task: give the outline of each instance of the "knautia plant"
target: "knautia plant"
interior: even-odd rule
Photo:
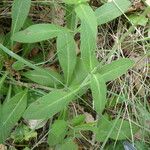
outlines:
[[[0,143],[5,143],[16,123],[22,118],[22,120],[41,120],[52,121],[49,126],[48,136],[47,141],[50,147],[63,150],[73,150],[78,149],[75,139],[81,137],[80,132],[85,131],[91,131],[94,136],[95,134],[95,141],[100,142],[105,142],[109,139],[120,140],[130,139],[138,129],[138,127],[130,121],[119,116],[115,118],[111,119],[105,111],[107,100],[107,88],[106,83],[116,79],[127,72],[134,65],[133,61],[127,58],[122,58],[115,60],[109,64],[104,64],[107,58],[100,63],[96,57],[98,27],[122,15],[131,5],[129,0],[113,0],[110,2],[103,5],[95,10],[89,5],[88,0],[66,0],[62,1],[63,7],[67,10],[66,15],[66,22],[65,26],[61,26],[54,24],[45,23],[35,24],[29,26],[25,26],[30,8],[31,4],[31,0],[14,0],[12,7],[12,26],[9,34],[10,38],[9,42],[6,44],[0,44],[0,52],[3,59],[11,59],[15,60],[13,66],[14,70],[20,71],[21,79],[26,79],[23,81],[35,83],[41,92],[42,94],[33,101],[29,101],[32,89],[28,88],[28,83],[26,88],[17,88],[17,92],[10,94],[8,89],[6,97],[0,105]],[[43,65],[37,65],[26,57],[27,49],[38,42],[43,43],[43,42],[52,39],[56,40],[57,52],[57,59],[61,68],[61,72],[50,69],[46,69]],[[75,116],[70,119],[67,114],[69,113],[68,108],[70,103],[80,101],[86,104],[86,100],[81,97],[88,91],[91,91],[93,104],[93,111],[95,114],[95,121],[90,123],[86,123],[84,114]],[[0,83],[0,87],[4,89],[8,86],[8,76],[14,81],[7,71],[1,78]],[[13,51],[13,48],[16,43],[21,43],[23,52],[21,56]],[[80,45],[78,45],[74,38],[76,34],[80,34]],[[77,54],[78,46],[80,52]],[[1,66],[1,71],[4,69]],[[114,49],[110,52],[113,53]],[[109,59],[110,54],[108,56]]]

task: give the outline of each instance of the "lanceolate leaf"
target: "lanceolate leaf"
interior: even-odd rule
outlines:
[[[0,143],[3,143],[9,135],[11,130],[22,115],[26,107],[27,103],[27,93],[25,92],[21,92],[19,93],[9,100],[9,101],[2,105],[1,115],[2,114],[0,117],[1,122],[0,123]]]
[[[67,122],[63,120],[56,120],[52,126],[50,126],[50,129],[48,137],[48,144],[51,146],[53,146],[63,142],[65,136],[67,131]]]
[[[83,23],[82,21],[81,28],[81,44],[80,48],[81,52],[81,57],[83,61],[84,67],[85,67],[87,71],[92,71],[95,66],[96,66],[97,62],[95,54],[96,46],[96,36],[93,35],[89,28],[84,21]]]
[[[51,70],[42,69],[40,70],[34,70],[28,71],[22,74],[24,76],[32,81],[45,86],[48,86],[61,85],[61,84],[63,81],[61,75],[58,74],[58,73]]]
[[[105,81],[98,75],[92,75],[91,80],[91,86],[93,101],[93,106],[97,113],[100,114],[102,113],[105,107],[106,101],[106,93],[107,91]]]
[[[28,15],[30,9],[31,1],[32,0],[14,0],[12,8],[12,35],[20,30],[24,24],[25,21]]]
[[[96,59],[95,56],[96,45],[97,27],[97,22],[96,17],[93,10],[92,9],[89,5],[83,4],[79,4],[75,9],[77,16],[80,18],[81,22],[81,44],[80,48],[81,52],[81,57],[83,60],[85,66],[88,71],[91,71],[95,66]]]
[[[57,42],[57,52],[59,61],[64,73],[65,78],[66,82],[67,86],[68,85],[71,79],[76,63],[76,44],[74,40],[73,35],[70,35],[72,34],[66,32],[66,33],[58,35]]]
[[[51,117],[60,111],[66,106],[67,106],[70,101],[74,100],[75,96],[74,94],[78,91],[78,89],[74,89],[76,90],[68,92],[59,91],[57,90],[50,93],[40,98],[29,106],[25,112],[24,117],[24,118],[29,119],[47,119]]]
[[[33,25],[22,31],[16,33],[15,35],[11,38],[15,41],[23,43],[31,43],[38,42],[50,39],[55,37],[59,34],[65,31],[69,31],[68,30],[62,27],[52,24],[35,24],[37,25]]]
[[[131,4],[132,3],[128,0],[112,0],[112,1],[105,4],[97,9],[96,8],[95,14],[97,18],[98,24],[99,25],[106,23],[120,16],[126,11],[127,11]]]
[[[88,26],[90,31],[88,32],[91,32],[94,38],[97,34],[97,20],[94,12],[91,7],[87,4],[79,4],[75,9],[75,11],[77,15],[80,19],[81,21],[81,25],[82,23],[82,21]]]
[[[134,63],[133,61],[127,58],[123,58],[121,59],[120,59],[111,63],[112,64],[108,64],[104,66],[100,69],[99,70],[98,72],[100,73],[100,77],[101,75],[105,81],[105,82],[113,80],[117,78],[125,73],[126,73],[127,70],[133,67]]]

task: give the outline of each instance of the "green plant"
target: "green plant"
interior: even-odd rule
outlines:
[[[80,137],[79,132],[89,130],[93,132],[96,136],[96,140],[100,142],[104,142],[109,138],[116,140],[122,140],[131,138],[138,129],[136,125],[127,120],[123,119],[119,117],[114,119],[108,118],[104,113],[107,101],[107,90],[106,83],[109,81],[114,80],[126,73],[127,70],[133,67],[134,63],[133,61],[127,58],[123,58],[116,60],[109,64],[103,65],[99,63],[95,55],[97,39],[97,30],[98,26],[110,21],[121,15],[129,8],[130,2],[127,0],[122,1],[118,0],[107,3],[94,11],[88,3],[87,0],[64,0],[65,6],[67,9],[69,7],[71,12],[73,12],[70,17],[66,17],[67,21],[67,25],[64,27],[53,24],[38,24],[32,25],[23,30],[20,31],[24,26],[30,8],[31,2],[30,0],[22,1],[14,0],[12,11],[12,25],[10,38],[11,42],[10,46],[0,44],[0,52],[4,59],[8,59],[9,56],[17,60],[14,65],[14,69],[19,70],[22,76],[42,87],[46,87],[47,90],[43,90],[42,96],[38,98],[32,103],[28,102],[28,106],[26,109],[27,97],[27,91],[20,89],[17,91],[22,91],[13,97],[9,96],[0,106],[0,143],[4,143],[18,120],[22,117],[25,119],[30,120],[38,119],[47,120],[53,117],[55,118],[55,122],[50,127],[48,137],[48,143],[51,147],[55,147],[57,149],[65,149],[65,147],[69,147],[69,149],[77,149],[77,146],[74,141],[75,137]],[[63,73],[62,74],[50,69],[46,69],[41,66],[35,65],[24,56],[20,56],[11,50],[10,49],[18,42],[26,46],[33,43],[46,41],[44,40],[56,39],[57,45],[57,57]],[[69,112],[65,109],[68,107],[69,103],[79,99],[83,101],[81,96],[86,93],[89,88],[92,92],[93,108],[96,114],[97,120],[92,123],[85,123],[85,118],[82,116],[75,117],[70,120],[65,114]],[[80,33],[80,53],[79,57],[76,53],[77,45],[74,39],[75,34]],[[5,82],[7,74],[0,79],[0,87],[5,88]],[[76,22],[81,23],[78,28]],[[26,68],[28,71],[24,72]],[[56,118],[54,116],[58,114]]]

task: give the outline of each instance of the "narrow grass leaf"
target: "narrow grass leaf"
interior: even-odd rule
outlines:
[[[58,35],[57,42],[57,52],[59,61],[61,66],[64,73],[65,80],[67,85],[68,85],[71,79],[76,63],[76,44],[74,40],[73,35],[72,35],[69,33],[66,33]]]
[[[23,75],[23,76],[31,80],[32,81],[41,85],[47,86],[51,86],[60,85],[60,83],[61,82],[63,82],[63,80],[61,76],[61,75],[54,71],[50,70],[42,69],[42,67],[40,71],[38,70],[31,70],[21,74]],[[56,78],[58,80],[55,80]],[[57,81],[61,81],[59,82]],[[55,76],[55,79],[54,78]]]
[[[106,93],[107,91],[105,81],[98,75],[92,75],[91,80],[91,86],[93,101],[93,106],[97,113],[100,114],[102,113],[105,107],[106,101]]]
[[[110,21],[111,21],[116,18],[120,16],[125,12],[128,10],[131,5],[131,2],[128,0],[112,0],[112,1],[107,3],[103,5],[97,9],[96,8],[95,14],[97,18],[98,24],[99,25],[104,24]]]
[[[100,68],[98,72],[100,73],[100,77],[101,75],[105,81],[105,82],[113,80],[119,77],[127,72],[127,70],[133,67],[134,63],[133,61],[127,58],[123,58],[118,60],[117,60],[113,62],[110,64],[104,65],[101,69]]]
[[[63,142],[64,139],[67,132],[67,122],[63,120],[56,120],[52,126],[50,126],[48,138],[48,143],[50,146],[54,146],[58,144]]]
[[[26,107],[27,103],[27,92],[21,92],[19,93],[12,98],[7,102],[2,105],[1,115],[2,114],[0,117],[1,122],[0,123],[0,143],[3,143],[9,135],[11,131],[11,130],[15,125],[17,122],[21,117]]]
[[[11,29],[12,35],[20,30],[24,24],[25,21],[28,15],[30,8],[31,4],[31,0],[15,0],[13,1],[12,12],[12,25]]]
[[[36,101],[31,104],[27,109],[24,114],[24,118],[29,119],[46,119],[50,118],[54,115],[60,111],[66,106],[67,106],[70,101],[74,100],[75,96],[73,95],[79,90],[77,89],[73,90],[75,91],[67,92],[59,91],[57,90],[50,93],[40,98]]]
[[[62,27],[52,24],[35,24],[37,25],[33,25],[22,31],[16,33],[12,36],[12,40],[23,43],[33,43],[42,41],[57,37],[58,35],[59,34],[65,31],[69,31],[68,30]]]

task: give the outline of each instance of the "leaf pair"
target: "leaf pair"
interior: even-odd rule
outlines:
[[[45,40],[46,40],[57,37],[57,49],[58,57],[59,61],[64,73],[66,84],[69,84],[70,80],[71,80],[72,74],[76,64],[76,44],[74,40],[73,35],[70,34],[67,29],[61,27],[56,25],[50,24],[38,24],[36,25],[30,26],[30,27],[23,31],[21,31],[15,34],[13,37],[14,40],[19,42],[26,43],[30,43],[39,42]],[[30,71],[29,75],[31,73]]]
[[[121,75],[125,73],[128,69],[132,67],[134,63],[131,60],[127,59],[122,59],[115,61],[110,64],[103,66],[101,69],[100,68],[95,76],[94,74],[92,79],[91,77],[91,87],[93,96],[94,106],[94,107],[98,114],[102,113],[103,110],[106,102],[106,87],[105,82],[110,81],[110,80],[118,78]],[[77,73],[74,84],[77,85],[81,83],[82,81],[86,76],[83,76],[82,80],[80,80],[81,74],[79,74],[83,71],[81,65],[82,67],[82,60],[81,62],[79,58],[79,67],[81,67],[76,73]],[[61,107],[60,109],[56,111],[56,113],[60,111],[65,107]],[[36,107],[37,106],[33,104],[31,108],[32,111],[32,108]],[[37,114],[36,113],[32,119],[36,118]],[[53,103],[55,104],[51,106],[56,106],[57,108],[57,103]],[[50,93],[49,96],[51,99],[51,95],[53,97]],[[64,103],[60,101],[59,104],[60,104]],[[50,102],[48,102],[44,104],[46,105]],[[55,98],[53,101],[57,101]],[[53,116],[55,113],[55,112],[52,114]],[[41,104],[43,103],[41,100]],[[65,99],[61,99],[64,100],[65,102]],[[56,94],[58,93],[56,92],[55,92]],[[67,102],[66,106],[68,104]],[[42,105],[38,106],[40,107]],[[45,110],[48,111],[48,110],[49,109]],[[82,90],[81,88],[80,91]],[[39,102],[40,103],[40,99]],[[39,119],[41,119],[40,117]],[[101,73],[98,73],[99,72]],[[42,111],[41,112],[42,114]]]
[[[21,92],[19,93],[12,98],[7,102],[2,105],[0,105],[0,143],[3,143],[9,135],[12,129],[23,114],[27,104],[27,92]]]
[[[106,102],[106,90],[107,92],[106,86],[106,82],[113,80],[124,74],[126,71],[134,65],[134,62],[129,59],[125,58],[121,58],[123,59],[120,59],[111,63],[112,64],[105,65],[101,68],[98,68],[97,73],[98,74],[92,75],[91,80],[91,87],[93,98],[93,106],[97,113],[100,114],[102,113],[105,107]]]
[[[116,61],[115,61],[110,64],[106,65],[101,68],[98,68],[97,74],[92,77],[91,80],[91,87],[94,99],[94,107],[98,114],[102,112],[104,108],[106,101],[106,89],[105,83],[108,81],[113,80],[117,78],[121,75],[125,73],[127,70],[133,66],[134,62],[129,59],[121,59]],[[72,81],[72,86],[75,85],[81,84],[83,81],[86,76],[87,78],[87,75],[82,74],[84,75],[79,74],[84,70],[82,70],[84,67],[81,60],[79,58],[78,62],[79,68],[77,65],[76,67],[74,76],[73,76],[75,80]],[[70,89],[72,89],[70,94],[73,95],[77,92],[78,93],[81,95],[85,92],[83,87],[77,88],[71,88],[70,86]],[[1,48],[9,54],[10,54],[9,50],[4,47],[0,45]],[[37,109],[37,105],[35,102],[30,109],[32,113],[32,107]],[[53,115],[58,112],[65,107],[57,108],[59,108],[56,112],[52,112],[52,116]],[[57,96],[56,98],[54,97],[50,103],[54,101],[57,101]],[[38,100],[40,104],[41,102],[41,106],[43,106],[43,101]],[[49,97],[49,98],[53,97],[50,92]],[[36,69],[36,67],[32,67],[34,66],[30,64],[31,67]],[[45,105],[49,104],[49,101],[47,100],[48,102],[45,103]],[[36,118],[36,113],[32,119]],[[64,100],[65,102],[65,98],[60,99],[63,101]],[[57,107],[57,103],[53,103],[56,105],[53,105]],[[61,104],[62,104],[60,100],[58,103]],[[57,91],[53,91],[56,93],[54,94],[57,94]],[[22,61],[23,63],[26,61]],[[65,106],[69,103],[65,104]],[[61,91],[58,92],[59,94],[59,92],[61,93]],[[15,59],[17,57],[16,55]],[[82,77],[82,79],[79,78]],[[101,105],[99,105],[99,104],[103,104]],[[41,113],[43,111],[42,109]],[[24,63],[27,64],[29,63]],[[39,68],[38,70],[40,71]],[[102,90],[103,92],[100,91]],[[38,118],[41,119],[43,118]],[[61,94],[60,95],[61,98]],[[98,105],[97,107],[97,103]],[[80,89],[81,88],[83,89]]]
[[[97,25],[99,24],[105,23],[117,17],[123,13],[128,8],[130,4],[128,0],[121,2],[117,0],[110,3],[108,3],[99,8],[98,8],[95,13],[90,6],[81,2],[86,2],[86,0],[80,1],[66,0],[65,3],[69,4],[73,4],[78,5],[75,7],[75,11],[78,17],[80,18],[81,22],[81,57],[87,70],[92,71],[95,66],[97,65],[97,61],[95,57],[96,43],[97,29]],[[76,62],[76,58],[75,49],[76,49],[75,42],[72,35],[69,32],[69,30],[59,26],[51,24],[38,24],[36,25],[30,26],[30,27],[23,31],[17,33],[11,38],[15,41],[21,42],[24,43],[32,43],[50,39],[58,36],[57,43],[57,50],[59,61],[64,73],[65,79],[66,84],[68,85],[71,80],[71,79]],[[25,15],[23,15],[23,20],[21,23],[21,19],[17,19],[13,17],[12,29],[17,32],[21,27],[26,17],[29,10],[30,3],[28,0],[26,7],[26,11],[24,11]],[[21,9],[22,3],[18,4],[14,2],[14,7],[13,9],[20,5],[20,7]],[[110,8],[114,8],[112,13]],[[106,16],[103,12],[107,12]],[[19,10],[20,9],[14,11],[15,13],[15,11],[19,12]],[[116,7],[120,5],[120,8]],[[99,16],[102,14],[104,14],[105,15]],[[18,14],[18,18],[20,18],[19,16]],[[98,20],[98,24],[97,23]]]

